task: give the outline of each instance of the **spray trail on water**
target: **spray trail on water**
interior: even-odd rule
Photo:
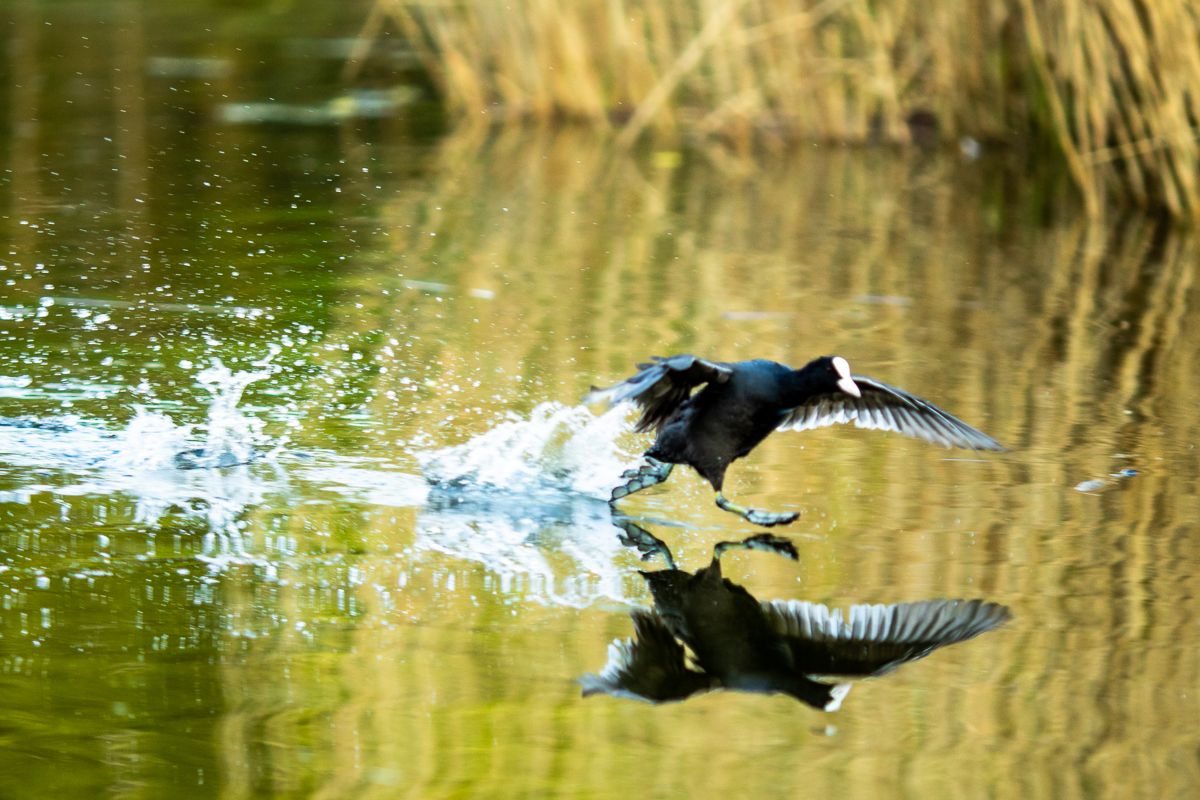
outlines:
[[[212,397],[205,423],[179,426],[168,415],[135,405],[135,416],[123,430],[109,431],[75,417],[21,418],[0,423],[0,457],[8,465],[62,471],[81,479],[77,483],[52,489],[59,496],[126,494],[135,500],[134,522],[152,525],[172,509],[207,521],[205,552],[212,557],[244,554],[238,521],[245,508],[262,502],[269,491],[280,488],[280,483],[246,467],[250,461],[271,459],[267,447],[281,445],[263,433],[263,422],[242,413],[237,407],[246,386],[271,375],[268,371],[234,373],[214,358],[213,366],[201,372],[196,378]]]
[[[513,417],[465,443],[417,456],[427,478],[437,485],[488,488],[516,493],[562,489],[606,500],[630,457],[616,445],[617,438],[629,430],[625,408],[619,406],[597,417],[584,407],[548,402],[536,406],[527,421]]]

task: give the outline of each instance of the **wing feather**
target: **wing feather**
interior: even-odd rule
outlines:
[[[716,688],[716,681],[706,673],[694,670],[687,665],[685,651],[656,612],[649,609],[635,609],[631,614],[637,635],[633,639],[615,640],[608,647],[608,661],[600,672],[585,675],[580,680],[584,696],[607,694],[660,703],[681,700],[695,694]]]
[[[854,375],[853,379],[863,394],[858,399],[840,391],[817,395],[788,412],[777,427],[782,431],[792,430],[799,431],[852,422],[859,428],[892,431],[950,448],[955,447],[967,449],[1006,451],[997,441],[925,400],[898,388],[864,376]]]
[[[977,599],[968,601],[939,599],[914,603],[852,606],[844,617],[840,608],[831,612],[825,605],[799,601],[769,601],[760,603],[773,628],[783,638],[792,653],[797,670],[806,674],[860,676],[882,674],[910,661],[918,659],[941,647],[967,640],[998,627],[1012,617],[1009,608]]]
[[[635,428],[639,432],[659,429],[681,404],[688,398],[695,387],[705,383],[723,383],[729,380],[733,370],[727,364],[712,362],[690,355],[678,355],[669,357],[652,357],[652,362],[638,365],[640,371],[633,376],[606,389],[593,388],[583,401],[586,405],[603,401],[611,406],[630,400],[643,410]]]

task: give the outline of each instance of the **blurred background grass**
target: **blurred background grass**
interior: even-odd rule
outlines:
[[[903,0],[373,0],[344,77],[358,80],[362,63],[382,35],[406,36],[459,125],[479,120],[573,121],[611,132],[619,145],[630,146],[649,128],[658,136],[717,139],[743,155],[755,147],[781,148],[800,142],[960,147],[968,158],[989,146],[1013,147],[1029,162],[1052,159],[1068,171],[1091,218],[1120,206],[1135,205],[1190,221],[1200,216],[1196,99],[1200,92],[1200,6],[1185,0],[937,0],[920,3]]]

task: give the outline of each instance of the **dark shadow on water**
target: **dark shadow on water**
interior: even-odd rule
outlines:
[[[1007,607],[978,599],[968,601],[941,599],[911,603],[853,606],[847,614],[816,604],[795,600],[759,601],[741,586],[721,576],[720,555],[730,549],[764,550],[798,560],[796,550],[787,539],[763,533],[738,542],[717,543],[711,565],[693,572],[678,569],[665,543],[629,519],[615,519],[624,544],[639,551],[645,561],[660,554],[667,563],[667,569],[641,572],[653,596],[654,608],[635,608],[631,613],[636,637],[610,644],[608,661],[600,672],[581,677],[583,695],[608,694],[659,703],[676,701],[714,690],[787,694],[815,708],[830,711],[838,709],[851,684],[815,680],[817,676],[854,678],[877,677],[939,649],[996,629],[1012,616]]]

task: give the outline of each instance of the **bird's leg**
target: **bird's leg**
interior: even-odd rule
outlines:
[[[753,508],[744,507],[731,502],[718,490],[715,495],[715,501],[718,507],[726,511],[739,515],[751,523],[767,527],[792,523],[801,516],[798,512],[784,513],[771,512]]]
[[[717,543],[714,547],[714,556],[719,559],[725,551],[735,549],[763,550],[781,555],[794,560],[798,560],[798,553],[791,541],[782,537],[767,533],[762,533],[740,541],[726,541]]]
[[[624,532],[618,537],[622,544],[638,550],[643,561],[649,560],[655,555],[662,555],[669,569],[676,568],[671,552],[665,543],[643,528],[627,518],[613,519],[614,524]]]
[[[628,470],[623,473],[621,477],[627,479],[626,483],[613,489],[610,500],[612,502],[636,492],[648,488],[664,481],[668,478],[674,465],[666,462],[661,462],[651,457],[645,456],[646,464],[638,468]]]

